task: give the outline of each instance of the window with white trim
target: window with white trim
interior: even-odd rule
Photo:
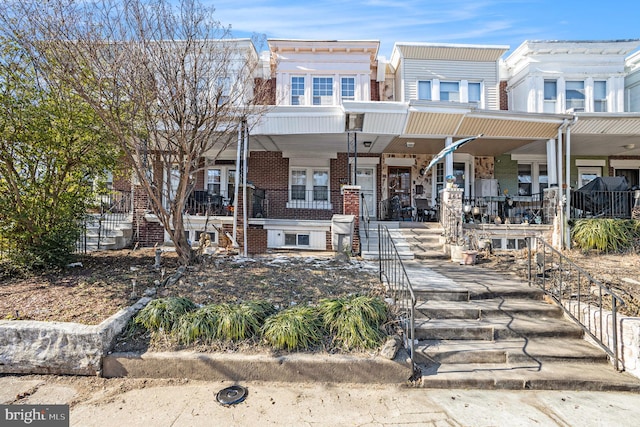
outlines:
[[[341,98],[343,101],[348,100],[355,100],[355,77],[341,77]]]
[[[313,105],[332,105],[333,101],[333,77],[313,77]]]
[[[418,100],[432,100],[432,82],[429,80],[426,80],[422,81],[418,81],[417,84],[417,92]]]
[[[211,194],[219,194],[229,200],[233,200],[235,189],[235,170],[228,167],[216,167],[207,169],[207,191]]]
[[[529,196],[543,192],[544,188],[548,188],[548,173],[547,164],[533,161],[534,162],[518,162],[518,196]]]
[[[584,81],[567,81],[565,84],[565,97],[566,95],[565,109],[568,110],[572,109],[575,111],[584,111],[585,104],[585,100]]]
[[[440,100],[443,101],[460,102],[460,86],[459,82],[440,82]]]
[[[291,105],[305,105],[304,99],[305,95],[305,81],[304,77],[298,76],[292,76],[291,79]]]
[[[218,105],[220,105],[228,102],[230,97],[231,89],[231,81],[230,77],[218,77],[216,81],[216,92],[215,92],[217,99]]]
[[[594,81],[594,112],[607,112],[607,88],[606,81]]]
[[[329,169],[314,167],[292,167],[290,171],[290,191],[288,207],[295,208],[326,209],[331,209],[329,193],[330,189],[329,182]]]
[[[586,167],[578,167],[578,188],[580,188],[589,182],[598,177],[602,177],[602,167],[598,166],[588,166]]]
[[[481,94],[482,96],[481,83],[479,82],[468,82],[468,102],[472,104],[481,105]]]
[[[557,91],[557,80],[548,80],[544,79],[544,101],[543,112],[548,113],[556,113]]]
[[[306,247],[310,246],[310,235],[307,233],[285,233],[285,243],[284,241],[285,246],[304,246]]]

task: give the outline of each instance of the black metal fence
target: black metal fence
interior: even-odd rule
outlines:
[[[342,212],[342,196],[340,190],[329,190],[325,188],[318,188],[313,190],[265,189],[255,189],[253,192],[253,205],[249,213],[254,217],[267,218],[290,219],[321,220],[327,220],[331,219],[332,215],[337,212]]]
[[[633,218],[634,211],[640,208],[640,190],[630,190],[626,191],[571,191],[571,219],[588,218],[605,218],[628,219]]]

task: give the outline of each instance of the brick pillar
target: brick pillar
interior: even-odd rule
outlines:
[[[150,247],[164,242],[164,227],[158,222],[150,222],[145,219],[145,214],[149,213],[150,209],[150,202],[147,195],[140,185],[134,186],[133,201],[133,227],[135,243],[142,247]]]
[[[354,230],[352,241],[352,251],[357,254],[360,252],[359,227],[360,199],[361,187],[359,186],[342,186],[343,204],[343,214],[348,215],[354,215],[355,218],[354,223]]]

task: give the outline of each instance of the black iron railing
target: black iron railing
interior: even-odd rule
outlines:
[[[628,191],[591,191],[587,192],[577,191],[571,191],[571,209],[570,211],[571,219],[588,218],[606,218],[629,219],[633,218],[634,208],[640,207],[640,190],[630,190]]]
[[[81,227],[82,229],[80,238],[76,243],[76,251],[82,253],[87,253],[89,238],[92,236],[96,237],[96,249],[100,250],[103,240],[109,232],[115,229],[121,224],[130,220],[130,216],[132,213],[132,200],[130,191],[113,190],[107,194],[102,194],[97,196],[95,201],[82,220]]]
[[[484,223],[493,223],[497,222],[502,223],[508,222],[514,224],[528,223],[535,224],[546,224],[550,219],[545,217],[544,206],[544,200],[543,193],[526,196],[492,196],[469,198],[463,198],[462,206],[464,215],[465,222]]]
[[[385,283],[391,294],[399,321],[403,334],[404,344],[408,351],[413,365],[414,356],[415,336],[415,310],[416,300],[412,286],[396,247],[386,226],[378,224],[379,248],[379,263],[380,279],[382,283]]]
[[[577,323],[611,358],[616,369],[623,370],[618,341],[618,309],[624,305],[624,301],[610,289],[540,238],[531,237],[527,239],[528,249],[528,277],[530,285],[536,284],[548,295],[564,309],[565,313]]]
[[[333,214],[337,212],[342,212],[342,196],[340,190],[331,190],[324,187],[310,190],[294,189],[254,189],[253,206],[249,213],[254,217],[286,219],[330,220]]]

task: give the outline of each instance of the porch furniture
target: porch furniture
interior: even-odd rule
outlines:
[[[415,198],[416,207],[416,211],[415,220],[419,222],[430,221],[434,221],[436,214],[436,209],[431,206],[431,201],[428,199],[419,199]]]

